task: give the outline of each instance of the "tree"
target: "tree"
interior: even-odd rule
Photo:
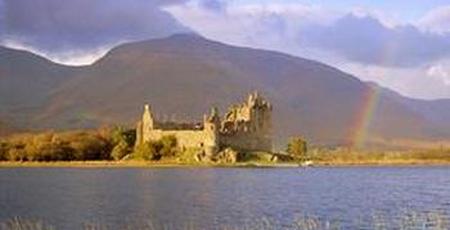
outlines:
[[[146,142],[136,147],[132,156],[137,159],[148,160],[159,160],[163,157],[172,157],[176,155],[177,151],[177,147],[178,145],[176,137],[172,135],[164,136],[159,140]]]
[[[27,160],[26,153],[24,149],[24,147],[20,146],[15,146],[11,148],[8,151],[7,155],[7,159],[10,161],[23,161]]]
[[[160,153],[162,157],[171,157],[176,155],[177,151],[177,141],[176,137],[172,135],[167,135],[169,136],[163,136],[160,141],[162,146]]]
[[[307,141],[300,137],[292,137],[289,142],[287,146],[287,150],[288,154],[298,159],[303,160],[307,159]]]
[[[135,147],[137,148],[135,148],[133,155],[133,157],[136,159],[147,160],[156,160],[160,158],[161,157],[159,153],[160,149],[161,149],[161,145],[156,142],[145,142]]]
[[[130,152],[130,148],[126,142],[125,141],[121,141],[117,144],[116,144],[111,153],[111,157],[115,160],[120,160],[124,157]]]
[[[8,144],[6,143],[0,142],[0,161],[4,161],[7,160],[7,155],[9,148],[8,149]]]
[[[103,137],[94,133],[82,132],[71,134],[64,140],[66,140],[70,143],[70,147],[74,150],[75,158],[76,160],[80,160],[84,161],[89,160],[106,160],[110,159],[111,149],[110,142]]]
[[[123,158],[125,156],[130,153],[135,142],[135,139],[136,135],[135,130],[128,129],[128,130],[122,127],[118,126],[111,131],[110,136],[111,143],[113,146],[112,152],[111,153],[111,157],[115,160],[119,160]]]
[[[126,129],[120,126],[116,126],[118,127],[113,128],[110,135],[111,136],[111,140],[114,145],[116,145],[122,142],[124,142],[130,147],[134,145],[136,136],[136,131],[133,129]]]

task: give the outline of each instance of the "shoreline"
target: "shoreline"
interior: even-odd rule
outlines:
[[[35,162],[18,162],[4,161],[0,162],[0,169],[5,168],[292,168],[325,167],[382,167],[403,166],[407,167],[428,166],[432,167],[443,166],[450,166],[450,161],[418,161],[411,160],[409,161],[375,162],[371,161],[363,162],[316,162],[311,166],[303,167],[296,163],[271,163],[249,162],[245,162],[230,164],[193,163],[163,162],[128,161],[75,161]]]
[[[155,162],[147,162],[133,161],[129,162],[99,161],[92,161],[52,162],[9,162],[0,162],[0,169],[5,168],[37,168],[41,167],[48,168],[294,168],[299,167],[298,164],[292,163],[288,163],[272,164],[264,163],[248,162],[244,163],[224,164],[193,163],[186,163],[164,162],[159,163]]]

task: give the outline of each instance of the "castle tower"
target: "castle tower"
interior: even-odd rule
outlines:
[[[253,131],[259,147],[263,149],[272,149],[272,105],[268,102],[256,91],[248,98],[253,100],[249,103],[250,109],[250,118],[251,128]]]
[[[217,152],[220,144],[219,135],[220,125],[221,121],[219,115],[217,107],[213,107],[209,116],[205,115],[204,118],[204,130],[205,134],[204,149],[206,154],[211,156]]]
[[[154,118],[149,105],[147,104],[145,104],[144,108],[144,112],[142,116],[142,132],[141,137],[143,141],[149,140],[148,139],[148,133],[154,129]]]

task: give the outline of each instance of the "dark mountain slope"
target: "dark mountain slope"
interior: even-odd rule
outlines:
[[[51,62],[46,59],[26,51],[16,50],[0,47],[0,117],[6,118],[4,120],[24,125],[32,115],[39,114],[44,104],[48,102],[49,96],[61,83],[74,76],[79,68],[63,66]]]

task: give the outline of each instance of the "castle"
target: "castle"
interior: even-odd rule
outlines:
[[[156,122],[149,105],[144,105],[144,112],[141,119],[137,124],[137,132],[136,145],[153,140],[158,140],[164,136],[172,135],[176,137],[179,146],[183,148],[198,148],[204,151],[205,154],[210,156],[227,147],[241,151],[259,151],[272,152],[272,105],[263,98],[257,91],[248,95],[247,100],[241,104],[231,106],[226,114],[223,118],[220,117],[217,108],[212,108],[210,115],[204,115],[203,122],[200,126],[184,127],[182,130],[173,128],[170,129],[164,128]]]

